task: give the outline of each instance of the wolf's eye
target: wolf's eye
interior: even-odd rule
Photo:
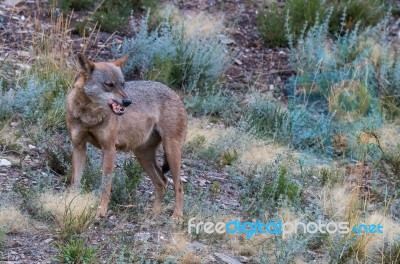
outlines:
[[[105,90],[108,92],[111,92],[114,87],[114,83],[112,82],[104,82],[105,86]]]
[[[108,87],[113,88],[114,87],[114,83],[110,82],[105,82],[104,84]]]

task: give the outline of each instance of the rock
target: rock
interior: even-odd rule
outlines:
[[[234,62],[239,65],[242,65],[243,63],[241,60],[237,59],[235,59]]]
[[[21,2],[23,1],[21,0],[7,0],[3,2],[5,3],[3,4],[5,4],[9,6],[13,6],[12,7],[16,5]]]
[[[399,219],[400,219],[400,200],[398,199],[397,199],[393,201],[391,205],[391,212],[393,216]]]
[[[181,181],[185,183],[187,182],[187,177],[185,176],[181,176]]]
[[[143,241],[147,241],[150,237],[151,236],[149,232],[148,234],[147,232],[145,233],[137,233],[134,235],[135,239]]]
[[[113,221],[116,220],[116,216],[115,215],[111,215],[109,218],[109,220]]]
[[[195,242],[197,241],[190,243],[186,243],[186,248],[194,251],[202,251],[206,249],[207,247],[207,246],[199,242]]]
[[[219,35],[220,42],[223,44],[228,45],[235,43],[236,42],[232,39],[226,36],[221,34],[222,35]]]
[[[249,263],[250,261],[250,259],[248,257],[244,256],[240,256],[239,259],[241,263]]]
[[[220,261],[222,261],[219,263],[234,264],[241,264],[241,262],[234,258],[221,253],[214,253],[214,256]]]
[[[9,161],[5,159],[0,159],[0,167],[11,167],[12,163]]]
[[[44,239],[43,244],[48,244],[54,240],[53,238],[49,238],[45,240]]]

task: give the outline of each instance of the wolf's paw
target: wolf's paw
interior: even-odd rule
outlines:
[[[183,213],[180,211],[174,210],[173,215],[172,213],[171,219],[176,222],[182,222],[183,220]]]
[[[103,218],[107,215],[107,209],[108,208],[104,207],[103,208],[99,206],[99,208],[97,210],[96,215],[96,219]]]

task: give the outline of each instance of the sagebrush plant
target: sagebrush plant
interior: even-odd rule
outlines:
[[[65,97],[65,93],[58,93],[57,88],[50,79],[49,81],[40,80],[40,77],[32,76],[23,85],[7,91],[3,93],[0,99],[1,117],[5,120],[17,115],[21,117],[26,121],[39,124],[44,128],[57,127],[64,127],[65,123],[65,111],[64,107]],[[55,92],[58,95],[54,95]]]
[[[139,73],[142,77],[153,80],[160,81],[170,86],[191,91],[216,82],[222,75],[230,61],[226,45],[221,43],[215,35],[209,36],[200,35],[189,39],[185,38],[184,30],[185,24],[173,24],[170,19],[164,18],[156,28],[149,31],[149,12],[147,15],[142,18],[139,31],[134,37],[125,39],[120,50],[116,47],[113,52],[119,57],[125,54],[129,54],[129,58],[124,68],[125,73]]]
[[[260,94],[254,93],[249,99],[247,104],[243,111],[244,116],[248,132],[256,137],[263,139],[272,139],[277,142],[284,143],[299,148],[306,148],[313,147],[317,150],[326,150],[325,147],[329,145],[330,137],[332,130],[331,124],[332,116],[321,113],[315,113],[311,111],[303,105],[290,101],[287,108],[278,102],[267,98],[263,98]],[[320,125],[315,126],[315,122]]]
[[[345,112],[350,113],[354,112],[360,116],[379,112],[379,99],[391,98],[398,92],[396,86],[399,79],[399,65],[397,61],[391,58],[390,48],[387,41],[387,33],[384,29],[387,25],[388,18],[376,27],[367,29],[363,31],[360,30],[360,23],[355,23],[351,30],[345,30],[346,24],[346,13],[344,13],[340,24],[342,34],[337,34],[335,39],[330,41],[329,32],[329,23],[332,13],[332,8],[326,15],[315,23],[316,24],[299,36],[296,45],[293,41],[293,34],[289,34],[290,60],[292,67],[297,71],[297,75],[290,80],[289,94],[301,99],[306,103],[318,100],[326,100],[330,103],[329,110],[333,112],[337,112],[341,115]],[[372,42],[370,36],[374,36]]]
[[[239,99],[234,95],[227,90],[221,89],[215,85],[212,89],[207,88],[204,92],[197,91],[193,96],[189,96],[184,99],[184,101],[187,111],[194,116],[212,116],[222,118],[225,124],[234,124],[239,118],[240,108]]]

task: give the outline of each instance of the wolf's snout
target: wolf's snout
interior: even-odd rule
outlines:
[[[124,99],[122,100],[122,104],[124,107],[128,107],[130,104],[131,106],[132,100],[130,99]]]

